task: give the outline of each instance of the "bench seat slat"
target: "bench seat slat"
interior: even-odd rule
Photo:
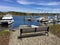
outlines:
[[[47,31],[47,28],[49,28],[45,26],[41,26],[38,28],[24,28],[22,29],[22,33],[26,33],[35,32],[46,31]]]
[[[47,27],[39,27],[39,29],[38,27],[36,31],[38,32],[41,31],[47,31]]]
[[[27,29],[23,29],[22,32],[23,33],[27,33],[34,32],[36,30],[33,28],[25,28]]]

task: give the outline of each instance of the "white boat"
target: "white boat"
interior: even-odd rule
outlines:
[[[39,21],[45,18],[43,17],[38,17],[40,18],[36,18],[36,20],[40,20]]]
[[[46,22],[49,20],[44,17],[40,17],[35,20],[39,21]]]
[[[14,20],[12,16],[13,15],[7,14],[3,16],[2,19],[3,20],[0,20],[1,25],[2,23],[6,23],[10,24],[14,22]]]
[[[38,28],[40,26],[32,25],[30,26],[33,28]]]
[[[53,19],[49,19],[49,21],[47,22],[52,23],[53,21]]]

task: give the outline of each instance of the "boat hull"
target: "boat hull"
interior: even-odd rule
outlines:
[[[1,21],[0,24],[4,24],[8,25],[13,23],[15,21],[13,20],[4,20],[6,21]]]

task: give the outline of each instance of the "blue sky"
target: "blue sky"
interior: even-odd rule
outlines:
[[[15,11],[22,12],[35,13],[48,13],[46,12],[51,13],[60,13],[60,0],[0,0],[0,11],[7,11],[5,12],[10,11]]]

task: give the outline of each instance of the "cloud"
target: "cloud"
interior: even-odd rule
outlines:
[[[50,8],[39,7],[35,9],[39,10],[51,10],[51,8]]]
[[[12,11],[23,12],[31,13],[32,11],[31,10],[27,8],[28,9],[24,8],[18,7],[6,6],[0,6],[0,11],[5,12]]]
[[[49,6],[54,5],[60,5],[60,2],[53,2],[55,1],[51,2],[53,1],[49,2],[45,2],[47,1],[41,2],[40,1],[38,2],[34,1],[34,2],[26,0],[17,0],[17,1],[19,4],[28,5],[32,4],[37,5],[46,5],[44,6],[49,5]]]
[[[21,10],[17,7],[5,6],[0,6],[0,11],[19,11]]]
[[[60,8],[53,8],[55,9],[51,8],[41,8],[43,7],[34,9],[29,9],[25,8],[17,7],[5,6],[0,6],[0,11],[6,11],[4,12],[11,11],[16,11],[21,12],[34,13],[48,13],[46,12],[51,13],[60,13]]]
[[[37,3],[37,5],[60,5],[60,2],[46,2],[44,3]]]
[[[35,2],[30,2],[26,0],[18,0],[16,1],[20,4],[26,5],[33,4]]]
[[[37,12],[46,13],[60,13],[60,8],[45,8],[41,7],[39,8],[39,7],[35,9],[39,11]]]

